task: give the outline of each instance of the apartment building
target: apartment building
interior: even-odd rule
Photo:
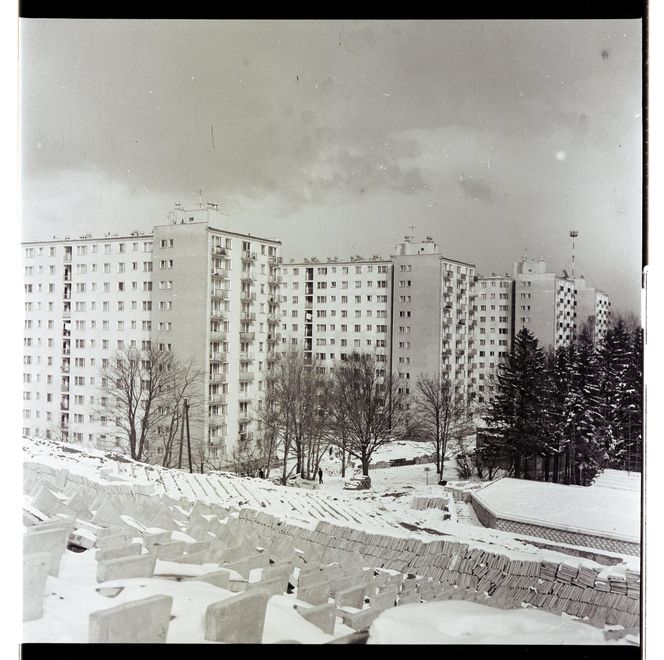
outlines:
[[[152,272],[152,237],[136,232],[128,236],[107,235],[96,239],[87,234],[78,238],[24,244],[25,306],[24,361],[24,433],[105,447],[115,443],[115,430],[108,419],[96,410],[102,405],[103,383],[100,373],[118,349],[147,346],[151,338]]]
[[[312,259],[284,264],[282,271],[283,278],[281,314],[282,349],[295,348],[304,352],[305,359],[316,362],[319,368],[326,369],[353,352],[368,352],[375,355],[380,371],[386,373],[391,369],[390,358],[392,286],[392,263],[379,257],[368,259],[359,257],[346,261],[328,258],[327,263]]]
[[[476,386],[478,405],[488,401],[492,392],[493,375],[500,361],[506,357],[510,351],[512,342],[513,312],[513,278],[508,275],[501,276],[493,274],[489,276],[479,276],[475,284],[476,295],[473,310],[475,314],[476,326],[475,345],[476,351],[474,360],[472,381]]]
[[[190,362],[204,374],[194,395],[201,403],[203,412],[190,427],[193,442],[200,443],[212,463],[222,465],[231,458],[234,450],[255,440],[260,429],[254,408],[260,404],[266,373],[278,347],[280,315],[279,241],[239,234],[210,225],[224,225],[217,208],[211,205],[204,209],[188,210],[176,205],[168,224],[156,226],[151,234],[113,235],[24,243],[25,260],[24,434],[56,438],[106,448],[122,441],[121,433],[101,411],[106,394],[100,373],[119,349],[153,347],[173,352],[179,360]]]
[[[523,327],[527,327],[538,339],[543,348],[551,347],[555,348],[569,344],[576,337],[577,325],[577,289],[575,280],[565,275],[559,275],[547,271],[546,263],[541,258],[535,259],[525,258],[514,264],[514,331],[515,335]]]
[[[587,320],[591,327],[594,342],[598,344],[602,342],[609,327],[610,309],[611,304],[608,295],[602,291],[588,284],[582,276],[575,279],[575,283],[577,292],[577,313],[580,324]]]
[[[394,268],[393,341],[392,339],[394,369],[408,382],[412,383],[408,390],[413,391],[419,373],[431,374],[444,373],[453,381],[457,392],[464,395],[470,404],[476,395],[473,379],[473,360],[476,349],[475,327],[476,323],[474,307],[476,270],[474,265],[445,257],[440,252],[437,244],[428,236],[425,241],[417,242],[406,236],[404,241],[397,245],[391,258]]]

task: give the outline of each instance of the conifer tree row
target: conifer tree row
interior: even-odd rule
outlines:
[[[484,414],[489,428],[478,450],[478,458],[485,463],[495,463],[498,459],[514,478],[536,479],[576,485],[589,485],[600,470],[608,468],[640,471],[642,462],[643,354],[641,328],[630,329],[620,317],[608,331],[603,342],[595,347],[589,328],[584,328],[573,343],[546,354],[542,350],[536,337],[525,327],[515,337],[511,352],[494,374],[493,394]]]

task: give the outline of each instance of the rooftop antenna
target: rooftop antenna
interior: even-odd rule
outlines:
[[[577,230],[573,229],[569,231],[569,235],[572,239],[572,279],[575,275],[575,240],[577,236],[578,238],[579,233]]]
[[[194,191],[196,195],[197,193],[199,197],[199,208],[203,208],[202,201],[202,197],[203,189],[198,189],[200,190]]]

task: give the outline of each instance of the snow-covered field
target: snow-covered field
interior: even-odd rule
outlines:
[[[638,558],[615,555],[615,566],[606,567],[589,560],[532,545],[527,537],[482,527],[469,504],[458,502],[439,484],[434,465],[417,465],[371,470],[372,488],[368,491],[347,491],[338,470],[338,458],[327,455],[323,462],[324,483],[313,488],[280,487],[268,481],[225,474],[196,475],[144,465],[102,452],[40,441],[24,441],[24,458],[32,467],[41,465],[65,472],[87,478],[111,495],[121,486],[153,497],[158,507],[161,495],[183,503],[170,509],[184,521],[170,538],[191,544],[201,540],[189,535],[186,520],[194,502],[224,507],[230,514],[229,522],[243,507],[260,511],[313,531],[322,521],[364,533],[431,542],[442,539],[469,544],[475,552],[498,553],[509,561],[549,561],[597,571],[604,581],[625,579],[626,570],[639,571]],[[43,617],[24,623],[24,641],[45,642],[87,642],[89,613],[158,593],[173,596],[172,620],[168,630],[168,642],[205,642],[203,624],[206,606],[235,595],[232,591],[204,582],[185,580],[189,576],[220,569],[218,564],[175,563],[158,560],[154,577],[123,579],[104,583],[100,593],[93,550],[80,553],[64,552],[58,577],[47,577]],[[380,614],[370,627],[370,642],[500,643],[610,643],[601,629],[571,618],[533,608],[499,609],[474,602],[446,600],[399,606]],[[304,620],[294,607],[300,604],[297,587],[292,592],[271,596],[266,614],[263,642],[287,640],[321,644],[353,632],[338,615],[331,635]],[[43,519],[44,515],[34,507],[38,485],[32,484],[24,498],[24,511]],[[381,459],[407,458],[406,450],[415,452],[418,447],[393,447]],[[70,480],[67,493],[53,485],[50,490],[66,505],[74,491]],[[135,542],[140,542],[143,526],[135,522],[129,510],[120,518],[137,529]],[[430,502],[430,508],[412,508],[418,500]],[[250,581],[260,580],[261,569],[253,569]],[[635,638],[623,635],[619,643],[634,643]],[[444,478],[453,479],[457,475],[446,472]],[[104,588],[111,586],[123,588],[110,591]]]

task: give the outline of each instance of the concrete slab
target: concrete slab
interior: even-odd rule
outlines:
[[[23,556],[23,621],[30,621],[38,619],[42,616],[44,594],[46,581],[48,576],[51,563],[51,553],[47,552],[37,552]]]
[[[258,644],[262,643],[265,616],[269,595],[267,591],[260,589],[256,589],[223,600],[208,606],[205,615],[205,640],[230,643],[248,643]]]
[[[343,607],[351,607],[360,609],[364,606],[365,587],[364,585],[361,585],[340,591],[335,594],[335,598],[336,606],[340,608]]]
[[[24,548],[24,555],[48,552],[50,556],[49,569],[49,574],[57,577],[62,556],[65,550],[69,533],[67,528],[57,527],[51,529],[33,532],[29,531],[23,536]]]
[[[334,634],[334,630],[336,621],[336,606],[332,603],[327,603],[307,608],[301,607],[296,608],[298,613],[306,620],[318,627],[319,629],[328,634]]]
[[[149,552],[158,559],[171,561],[182,556],[186,545],[185,541],[170,541],[161,544],[156,543],[151,546]]]
[[[97,581],[102,582],[119,579],[130,578],[153,577],[156,560],[154,556],[148,554],[135,557],[122,557],[114,559],[110,559],[98,562],[97,569]]]
[[[142,551],[142,545],[138,543],[131,543],[122,546],[105,550],[97,550],[95,554],[95,559],[98,561],[103,561],[111,559],[116,559],[122,557],[128,557],[140,555]]]
[[[126,603],[104,610],[99,610],[90,614],[89,621],[89,643],[166,643],[173,598],[169,596],[158,595],[140,600]]]
[[[95,545],[100,550],[108,550],[124,546],[130,543],[135,534],[128,531],[123,531],[116,534],[106,536],[101,538],[97,538]]]
[[[325,580],[320,580],[322,581],[307,584],[306,586],[298,586],[297,593],[297,597],[298,599],[313,605],[318,605],[327,603],[330,595],[330,583]]]
[[[376,618],[380,615],[383,610],[370,608],[352,613],[345,612],[341,610],[337,610],[337,614],[341,617],[344,624],[356,631],[368,630],[368,629]]]
[[[189,579],[193,581],[200,581],[209,583],[224,589],[228,589],[229,587],[230,572],[226,570],[222,569],[220,570],[190,578]]]

